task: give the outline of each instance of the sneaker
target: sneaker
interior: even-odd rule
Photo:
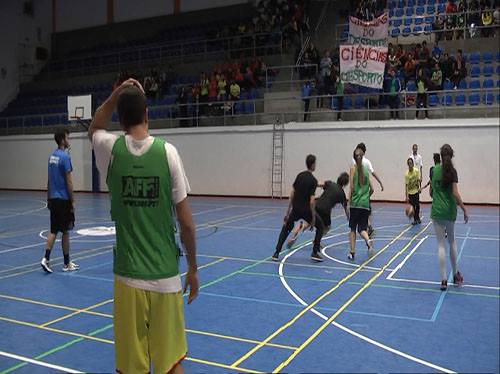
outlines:
[[[416,221],[418,223],[416,224],[421,224],[421,221],[419,217]]]
[[[457,272],[453,278],[453,283],[458,287],[462,285],[464,281],[464,279],[460,272],[458,270]]]
[[[368,257],[369,258],[373,257],[375,253],[375,252],[371,246],[370,246],[367,251]]]
[[[41,261],[41,266],[46,273],[51,273],[53,272],[50,266],[50,264],[48,260],[44,257]]]
[[[446,291],[447,287],[447,280],[442,280],[440,288],[441,291]]]
[[[313,252],[311,255],[311,260],[318,262],[323,262],[323,259],[321,255],[317,252]]]
[[[355,257],[355,253],[353,252],[349,252],[348,254],[348,258],[350,261],[354,261]]]
[[[73,262],[71,262],[67,265],[64,265],[62,269],[63,272],[74,271],[79,270],[79,265]]]
[[[272,259],[272,261],[278,262],[279,260],[279,252],[275,251],[277,252],[274,252],[274,253],[271,259]]]
[[[287,248],[289,249],[295,244],[296,240],[296,238],[292,238],[288,240],[287,244]]]
[[[369,226],[368,229],[368,236],[371,238],[374,234],[375,231],[372,226]]]

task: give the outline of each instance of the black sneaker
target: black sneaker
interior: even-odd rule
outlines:
[[[354,261],[355,257],[355,253],[353,252],[349,252],[347,257],[349,257],[347,258],[351,261]]]
[[[272,259],[272,261],[278,262],[279,260],[279,252],[275,251],[271,259]]]
[[[323,259],[321,255],[317,252],[312,252],[311,256],[311,260],[318,262],[323,262]]]
[[[446,291],[447,287],[447,280],[442,280],[440,288],[441,291]]]
[[[369,226],[368,229],[368,234],[369,238],[372,238],[373,234],[374,236],[375,231],[372,226]]]
[[[464,279],[460,272],[458,270],[457,272],[454,276],[453,279],[454,285],[458,287],[462,285],[464,281]]]

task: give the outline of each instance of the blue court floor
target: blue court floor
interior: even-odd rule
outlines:
[[[436,241],[429,217],[429,205],[423,205],[422,225],[412,227],[404,215],[402,204],[374,204],[375,256],[368,260],[364,244],[358,240],[356,262],[347,261],[348,241],[347,222],[340,207],[332,212],[332,228],[322,241],[323,264],[310,261],[312,232],[301,233],[294,247],[281,253],[279,264],[270,261],[281,225],[287,201],[256,199],[191,197],[190,202],[196,224],[200,286],[200,296],[190,305],[184,305],[189,352],[184,364],[187,373],[340,372],[468,372],[497,373],[499,369],[499,207],[470,207],[470,222],[466,225],[459,219],[456,226],[459,267],[465,278],[464,287],[450,287],[445,293],[439,290],[439,272]],[[97,372],[114,372],[112,270],[113,225],[110,221],[108,195],[76,194],[76,226],[71,237],[71,259],[81,266],[80,272],[62,273],[62,254],[59,241],[52,252],[53,275],[44,274],[40,266],[49,220],[44,193],[0,191],[0,373]],[[182,257],[181,272],[187,269]]]

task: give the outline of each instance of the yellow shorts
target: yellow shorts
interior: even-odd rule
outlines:
[[[114,310],[115,363],[117,371],[125,374],[146,373],[150,372],[150,360],[152,364],[154,373],[167,373],[187,355],[187,347],[184,326],[182,293],[161,293],[132,288],[115,279],[114,284]]]

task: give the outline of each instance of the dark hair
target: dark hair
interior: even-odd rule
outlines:
[[[61,129],[63,130],[59,130],[54,133],[54,139],[58,146],[60,146],[66,135],[69,135],[69,130],[67,129]]]
[[[356,147],[356,149],[360,149],[364,152],[362,153],[366,153],[366,145],[363,142],[359,143]]]
[[[315,164],[316,160],[316,156],[309,154],[306,158],[306,163],[307,169],[311,169],[311,167]]]
[[[433,156],[434,163],[436,164],[441,162],[441,158],[439,153],[434,153]]]
[[[448,188],[452,184],[456,171],[453,165],[452,160],[454,154],[453,150],[449,144],[445,144],[440,148],[440,153],[442,161],[442,179],[441,184],[443,188]]]
[[[120,124],[127,130],[131,127],[141,124],[144,120],[144,113],[146,109],[146,97],[139,89],[131,85],[130,87],[124,88],[119,95],[117,103],[117,111]]]
[[[346,172],[342,172],[337,179],[337,184],[342,187],[346,186],[349,182],[349,174]]]

